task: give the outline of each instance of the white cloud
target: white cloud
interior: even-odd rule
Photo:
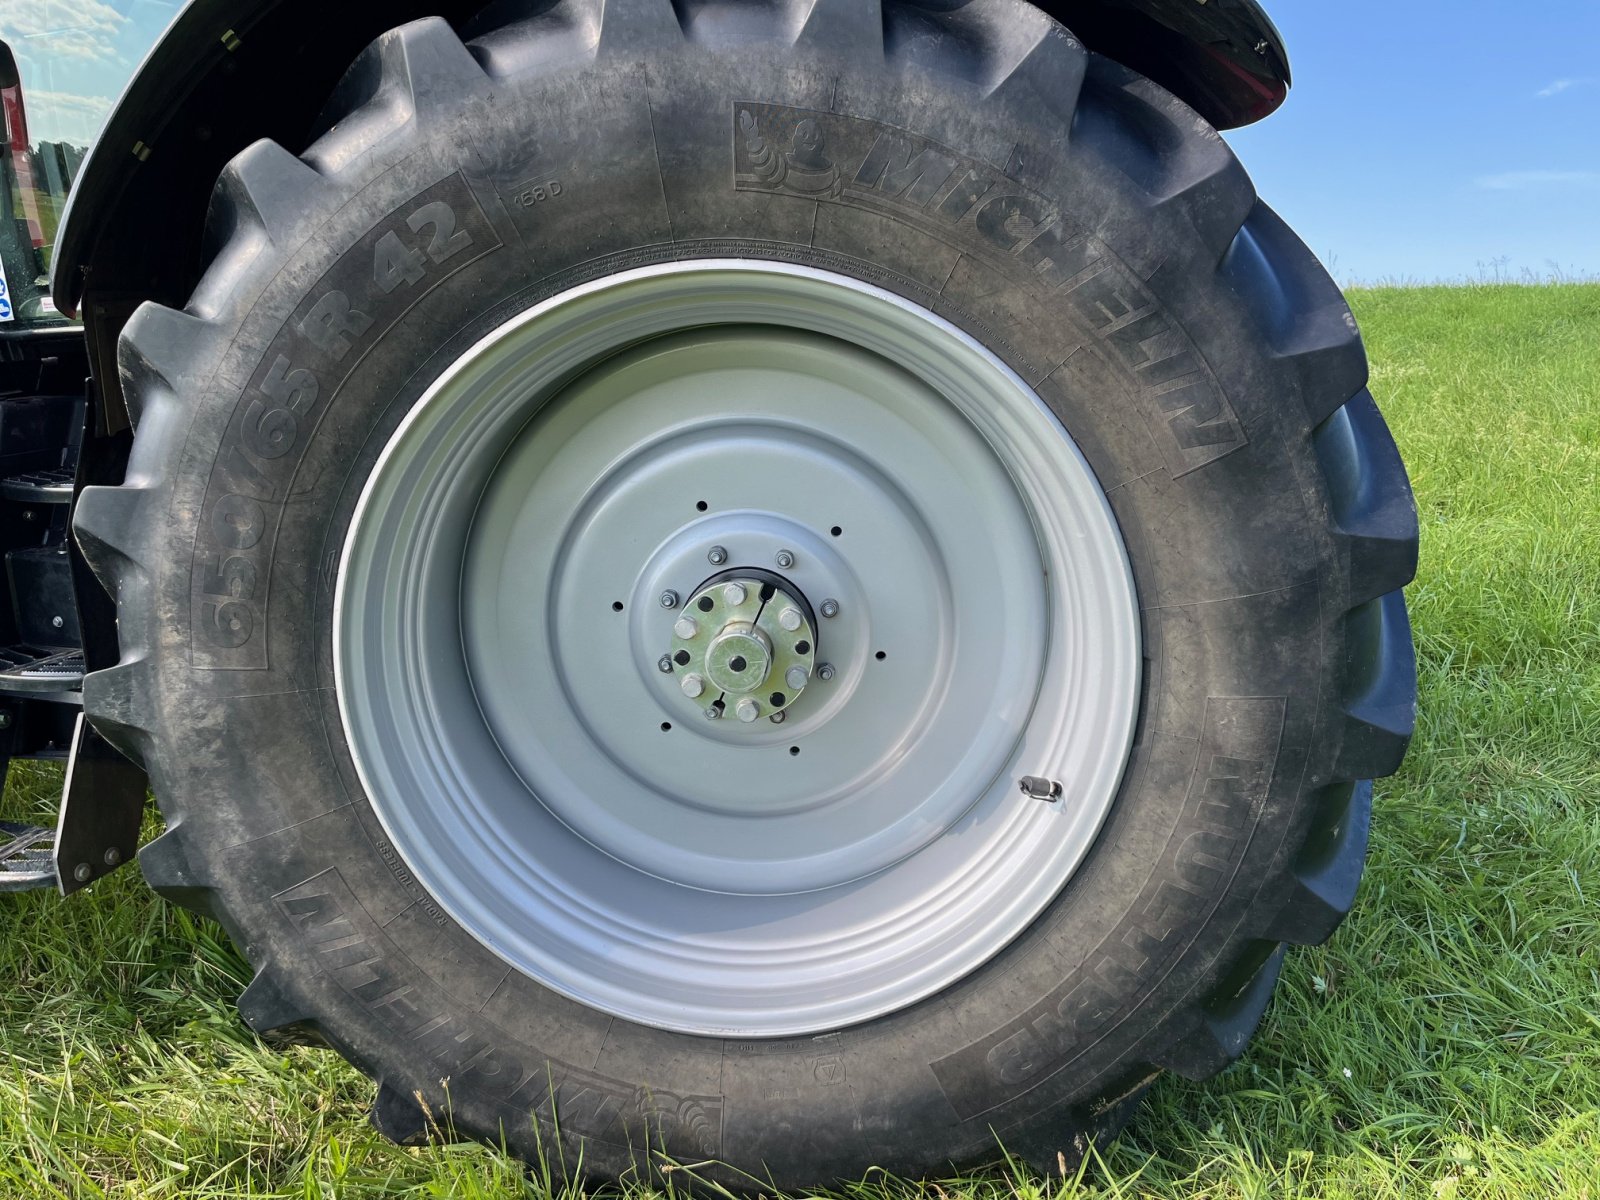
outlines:
[[[1510,191],[1557,187],[1588,189],[1600,187],[1600,171],[1566,170],[1520,170],[1479,177],[1475,182],[1479,189],[1495,191]]]
[[[1574,88],[1586,86],[1596,82],[1591,78],[1562,78],[1553,81],[1545,87],[1536,93],[1536,98],[1551,98]]]
[[[117,56],[117,39],[128,19],[102,0],[0,0],[0,35],[20,52],[31,56],[113,62]]]
[[[109,98],[45,90],[30,90],[25,95],[28,129],[31,142],[66,142],[82,147],[88,145],[98,132],[110,110],[112,102]]]

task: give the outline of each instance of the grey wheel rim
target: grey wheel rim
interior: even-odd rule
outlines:
[[[896,1012],[967,975],[1011,941],[1056,895],[1086,854],[1114,798],[1133,735],[1139,687],[1139,613],[1124,549],[1103,491],[1065,431],[1029,387],[980,344],[923,308],[845,276],[764,261],[700,260],[628,271],[553,297],[495,330],[445,370],[390,439],[364,489],[339,564],[334,629],[337,694],[349,747],[377,815],[407,866],[465,931],[537,982],[614,1016],[687,1033],[762,1037],[818,1032]]]

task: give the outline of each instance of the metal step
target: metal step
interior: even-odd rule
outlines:
[[[84,671],[83,651],[74,649],[47,648],[24,645],[0,648],[0,693],[57,693],[80,690]]]
[[[66,504],[71,502],[74,484],[73,472],[65,468],[24,473],[0,479],[0,498],[26,503],[45,504]]]
[[[57,877],[54,855],[55,836],[53,830],[16,822],[0,821],[0,893],[15,892],[57,887]]]

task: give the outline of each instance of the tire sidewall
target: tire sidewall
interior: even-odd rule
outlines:
[[[768,48],[600,64],[461,97],[390,131],[335,176],[337,196],[311,206],[291,241],[217,264],[235,275],[212,319],[232,334],[195,402],[165,512],[166,551],[158,568],[158,794],[187,829],[249,952],[356,1062],[393,1086],[445,1103],[460,1126],[529,1154],[560,1147],[618,1175],[650,1144],[678,1157],[766,1163],[778,1180],[881,1166],[913,1171],[986,1152],[996,1134],[1124,1090],[1182,1029],[1167,1018],[1216,985],[1219,965],[1263,932],[1258,882],[1271,877],[1307,820],[1303,795],[1330,776],[1332,754],[1317,750],[1323,684],[1339,668],[1344,598],[1297,386],[1215,278],[1193,231],[1103,158],[1068,147],[1051,111],[991,104],[945,79],[779,62]],[[1080,446],[1106,491],[1127,545],[1141,601],[1146,668],[1139,734],[1118,799],[1094,850],[1043,918],[968,980],[895,1016],[811,1037],[743,1042],[670,1034],[616,1020],[555,995],[509,968],[454,923],[410,874],[361,790],[340,723],[332,667],[333,582],[356,500],[387,439],[434,378],[480,337],[520,311],[586,280],[655,262],[712,257],[767,258],[850,274],[929,308],[990,347],[1039,392]],[[475,239],[467,252],[433,263],[415,294],[345,291],[374,323],[337,359],[295,332],[332,281],[367,279],[375,243],[442,196]],[[287,453],[256,462],[258,511],[217,505],[243,492],[237,452],[260,450],[262,383],[282,346],[299,343],[319,385]],[[1001,208],[939,216],[944,190],[859,184],[863,161],[881,142],[893,167],[927,151],[942,182],[971,171]],[[800,120],[814,121],[837,178],[752,183],[742,112],[785,154]],[[218,600],[248,605],[251,635],[236,646],[206,640]],[[1174,366],[1193,394],[1149,384],[1138,359]],[[1041,270],[1038,227],[1061,222],[1057,265]],[[1137,320],[1158,331],[1153,343],[1121,336]]]

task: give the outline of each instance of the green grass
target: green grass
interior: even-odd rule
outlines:
[[[1293,953],[1269,1015],[1244,1063],[1206,1086],[1163,1080],[1137,1124],[1074,1184],[1002,1167],[921,1187],[874,1176],[851,1191],[864,1200],[1032,1200],[1033,1196],[1298,1197],[1600,1197],[1600,564],[1600,286],[1368,290],[1353,297],[1375,360],[1374,386],[1407,457],[1421,508],[1424,565],[1411,596],[1421,663],[1422,723],[1403,775],[1379,786],[1369,870],[1356,911],[1328,946]],[[514,1163],[480,1146],[408,1151],[385,1145],[363,1122],[368,1085],[328,1053],[264,1050],[238,1024],[231,1006],[248,970],[214,928],[152,900],[128,871],[66,904],[38,896],[0,903],[0,1196],[544,1196]],[[23,773],[7,799],[8,812],[49,809],[54,780]]]

